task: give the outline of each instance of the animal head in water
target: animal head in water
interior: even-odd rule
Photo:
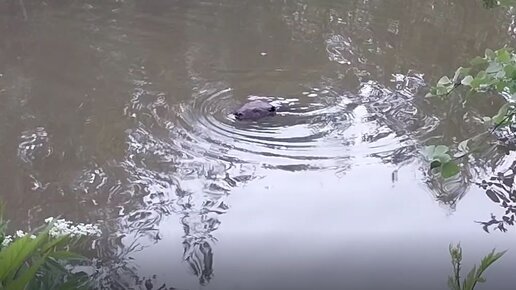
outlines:
[[[247,103],[242,106],[233,113],[238,120],[255,120],[260,119],[266,117],[275,115],[276,111],[276,107],[267,102],[259,100],[255,100]]]

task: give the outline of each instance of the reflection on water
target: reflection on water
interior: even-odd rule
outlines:
[[[489,221],[479,222],[483,225],[483,229],[487,232],[491,229],[497,229],[506,233],[508,226],[514,226],[515,222],[516,206],[516,189],[514,184],[516,175],[516,162],[513,162],[509,167],[486,180],[484,180],[476,184],[485,190],[486,196],[492,201],[500,205],[504,210],[503,216],[499,219],[495,214],[491,214],[491,218]]]
[[[50,215],[65,215],[68,219],[101,223],[106,234],[90,254],[97,259],[94,275],[99,288],[121,289],[159,287],[164,279],[169,287],[177,284],[166,277],[141,277],[139,263],[133,256],[164,243],[165,219],[174,219],[181,229],[174,233],[182,241],[168,246],[160,260],[173,260],[167,253],[182,247],[181,261],[200,284],[210,288],[217,276],[217,262],[225,259],[217,255],[217,242],[243,242],[219,240],[225,220],[240,219],[231,215],[234,191],[249,192],[249,200],[271,191],[273,198],[254,204],[255,216],[249,222],[263,221],[290,191],[300,193],[294,204],[311,205],[322,198],[326,207],[335,204],[334,197],[379,186],[384,175],[416,192],[421,182],[403,172],[403,167],[417,168],[420,146],[437,141],[457,143],[451,136],[470,137],[479,129],[474,117],[497,107],[491,103],[464,108],[457,103],[424,99],[426,84],[484,49],[479,43],[494,45],[505,42],[510,15],[501,17],[465,1],[436,3],[421,1],[192,1],[89,1],[84,2],[26,1],[24,14],[16,0],[0,3],[0,89],[0,179],[3,184],[2,197],[10,206],[8,216],[19,228],[30,227]],[[499,168],[508,156],[496,150],[477,155],[459,178],[445,182],[421,176],[437,201],[453,210],[467,193],[474,178]],[[280,108],[277,116],[258,122],[237,122],[229,113],[241,104],[255,98],[271,101]],[[311,254],[311,240],[324,222],[313,228],[282,228],[278,225],[302,214],[286,210],[268,228],[296,236],[308,232],[294,244]],[[375,212],[396,221],[410,219],[388,209],[381,211],[376,203],[354,203],[350,211]],[[314,216],[313,220],[339,220],[338,236],[357,230],[354,217],[344,221],[331,216],[338,209]],[[488,196],[509,210],[510,197],[490,190]],[[245,259],[257,260],[275,255],[273,250],[259,254],[248,248]],[[307,197],[299,181],[322,185]],[[514,213],[487,225],[503,227],[514,219]],[[375,172],[350,181],[348,177],[365,170]],[[376,217],[367,217],[364,222],[383,227]],[[283,252],[289,252],[292,244],[277,242]],[[328,177],[328,181],[316,180],[314,173]],[[181,280],[181,271],[174,267],[175,279]],[[249,227],[248,231],[260,233],[259,228]],[[273,179],[287,173],[288,179]],[[383,192],[376,192],[375,198],[381,199]],[[280,191],[274,186],[289,186]],[[426,211],[434,209],[429,201]]]

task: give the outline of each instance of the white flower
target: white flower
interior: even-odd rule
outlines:
[[[59,219],[54,221],[53,225],[48,234],[52,237],[70,236],[71,237],[94,236],[100,236],[101,232],[97,225],[79,223],[78,225],[73,225],[72,222],[63,219]]]
[[[5,236],[3,241],[2,242],[1,246],[3,247],[1,248],[6,247],[13,241],[13,240],[12,236],[8,235],[6,236]]]
[[[49,237],[56,238],[66,236],[73,238],[80,238],[84,236],[97,236],[97,237],[101,235],[101,231],[97,225],[80,223],[75,225],[70,221],[63,219],[55,219],[52,217],[45,219],[45,223],[52,223],[49,232]],[[10,244],[16,239],[21,238],[27,236],[27,233],[21,230],[17,230],[13,237],[9,235],[5,236],[1,244],[2,248],[6,247]],[[35,239],[38,237],[32,233],[29,237],[31,239]]]

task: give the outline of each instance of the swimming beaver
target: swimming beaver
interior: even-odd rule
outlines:
[[[271,104],[267,102],[260,100],[255,100],[247,103],[242,106],[238,109],[234,111],[233,115],[234,114],[237,120],[255,120],[263,118],[269,116],[275,115],[277,108]]]

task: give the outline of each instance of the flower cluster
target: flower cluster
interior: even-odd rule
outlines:
[[[54,219],[52,216],[44,220],[50,226],[49,233],[50,238],[57,238],[65,236],[68,236],[72,238],[78,238],[86,236],[97,237],[101,235],[101,231],[97,225],[80,223],[75,225],[70,221],[63,219]],[[10,244],[16,239],[24,237],[28,234],[18,229],[14,235],[6,235],[3,240],[1,244],[1,248],[7,247]],[[30,235],[31,240],[37,237],[34,235]]]
[[[13,240],[12,236],[8,235],[6,236],[5,236],[1,244],[2,249],[3,248],[8,246]]]
[[[55,219],[50,217],[44,220],[47,224],[51,224],[51,227],[49,231],[49,235],[55,238],[63,236],[69,236],[73,238],[77,237],[88,236],[100,236],[101,232],[98,226],[96,225],[80,223],[75,225],[70,221],[63,219]]]
[[[17,230],[14,236],[8,235],[5,236],[4,239],[1,244],[1,247],[5,247],[7,246],[15,240],[13,239],[25,237],[28,234],[20,230]],[[30,235],[31,240],[32,239],[34,239],[37,237],[34,235]]]

